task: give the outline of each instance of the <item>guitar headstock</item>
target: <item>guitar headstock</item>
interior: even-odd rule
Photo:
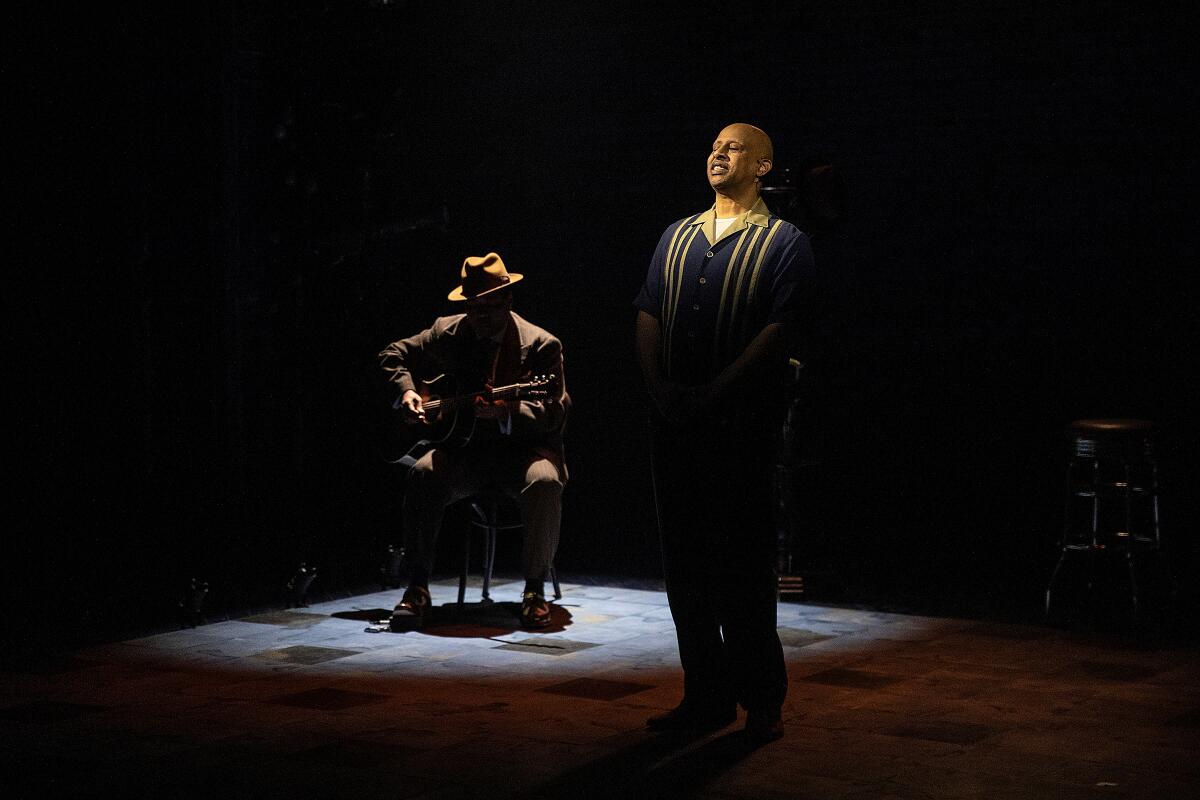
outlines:
[[[542,375],[532,376],[526,380],[506,386],[493,388],[489,393],[490,397],[494,399],[522,397],[533,398],[545,398],[551,396],[552,392],[542,387],[550,387],[558,381],[558,375],[552,373]]]

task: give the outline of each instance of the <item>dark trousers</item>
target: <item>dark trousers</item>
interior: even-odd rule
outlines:
[[[746,709],[772,711],[782,704],[788,685],[781,644],[776,631],[777,576],[774,568],[775,540],[769,474],[772,453],[768,432],[753,435],[659,428],[654,436],[653,471],[668,599],[676,627],[681,662],[685,677],[685,703],[728,705],[736,701]]]
[[[437,540],[446,506],[489,488],[496,488],[516,499],[520,507],[524,529],[522,564],[525,579],[533,581],[544,580],[552,563],[559,540],[563,479],[554,463],[526,449],[510,447],[469,447],[458,450],[431,449],[416,462],[408,478],[405,505],[406,546],[411,555],[416,573],[427,579],[433,571]]]

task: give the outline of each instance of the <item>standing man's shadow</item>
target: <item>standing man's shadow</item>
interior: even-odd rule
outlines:
[[[573,800],[632,797],[667,798],[691,796],[703,790],[706,785],[760,747],[740,730],[735,729],[697,745],[712,733],[632,733],[635,742],[626,748],[570,770],[539,786],[520,792],[521,796],[543,800],[566,798]]]

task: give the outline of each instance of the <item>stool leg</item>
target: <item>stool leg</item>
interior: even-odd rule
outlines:
[[[1060,554],[1053,569],[1045,591],[1044,606],[1044,617],[1048,619],[1052,616],[1054,594],[1060,573],[1068,557],[1068,546],[1072,541],[1072,526],[1075,497],[1075,479],[1074,475],[1077,464],[1077,459],[1073,458],[1067,463],[1066,478],[1066,498],[1064,503],[1062,536],[1060,542]]]
[[[1125,523],[1124,532],[1129,541],[1129,546],[1132,547],[1135,532],[1133,522],[1133,478],[1129,461],[1123,460],[1122,462],[1124,479],[1124,490],[1123,494],[1124,510],[1124,521]]]
[[[490,583],[494,566],[497,532],[495,525],[495,517],[489,519],[489,525],[486,529],[485,556],[486,562],[483,566],[483,578],[482,601],[490,604]]]
[[[1093,550],[1099,545],[1099,519],[1100,497],[1100,489],[1099,458],[1092,461],[1092,479],[1091,483],[1092,495],[1091,500],[1092,506],[1091,539],[1091,545]],[[1089,591],[1092,588],[1089,582]]]
[[[1158,476],[1156,463],[1151,463],[1151,487],[1150,485],[1152,515],[1154,534],[1154,547],[1157,549],[1161,547],[1160,523],[1158,497]]]
[[[458,592],[457,603],[458,609],[461,610],[464,604],[467,578],[469,572],[471,527],[469,525],[467,531],[463,538],[463,558]]]
[[[554,592],[553,596],[555,600],[561,600],[562,595],[557,575],[556,569],[553,564],[551,564],[549,570]]]
[[[1067,556],[1067,551],[1065,548],[1060,551],[1060,555],[1053,570],[1045,591],[1044,608],[1044,614],[1045,618],[1049,619],[1051,615],[1053,594],[1058,576]]]
[[[1130,462],[1124,458],[1122,461],[1124,484],[1123,500],[1124,504],[1124,533],[1126,541],[1126,552],[1125,556],[1130,586],[1130,596],[1133,618],[1136,622],[1138,618],[1139,605],[1138,584],[1136,576],[1136,570],[1134,552],[1136,534],[1133,517],[1133,477]]]
[[[1139,617],[1139,590],[1136,572],[1135,560],[1131,549],[1126,554],[1126,560],[1130,585],[1132,612],[1133,618],[1136,622]]]

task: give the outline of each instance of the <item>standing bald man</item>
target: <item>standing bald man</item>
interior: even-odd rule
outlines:
[[[756,126],[738,122],[719,131],[706,162],[707,179],[716,196],[712,208],[671,224],[661,237],[635,305],[637,353],[652,404],[653,472],[668,598],[676,626],[685,694],[679,706],[646,722],[651,730],[715,729],[734,722],[739,702],[747,711],[745,734],[760,743],[783,736],[781,709],[787,687],[786,667],[776,629],[775,545],[770,480],[774,440],[782,420],[784,367],[807,317],[815,268],[807,235],[771,213],[760,196],[761,180],[773,167],[772,140]]]

